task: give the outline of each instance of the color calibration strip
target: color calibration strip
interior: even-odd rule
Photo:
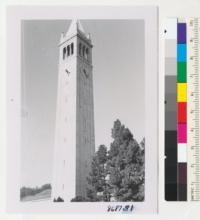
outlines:
[[[180,201],[186,201],[187,199],[187,67],[186,69],[187,63],[187,54],[186,31],[186,23],[178,20],[177,27],[177,140],[178,144],[177,163],[177,200]]]
[[[191,18],[183,20],[173,18],[169,18],[166,23],[164,32],[165,38],[165,157],[165,199],[168,201],[200,201],[200,67],[200,18]]]
[[[166,155],[165,162],[165,199],[169,201],[177,201],[177,19],[172,17],[171,19],[167,19],[164,32],[165,42],[165,157]]]

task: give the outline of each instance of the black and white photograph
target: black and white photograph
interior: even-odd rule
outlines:
[[[145,159],[144,100],[144,20],[80,20],[49,21],[22,21],[22,106],[23,110],[22,121],[21,175],[20,201],[52,200],[54,202],[64,202],[131,201],[143,201],[145,184]]]
[[[156,84],[157,64],[156,35],[151,29],[156,30],[156,7],[136,7],[128,8],[122,12],[120,8],[104,7],[97,8],[71,7],[42,8],[38,7],[10,8],[10,35],[15,32],[17,44],[12,43],[8,47],[16,57],[9,69],[8,81],[13,82],[11,73],[16,65],[15,84],[10,83],[9,103],[10,113],[9,131],[16,134],[9,140],[8,155],[8,204],[11,210],[22,210],[22,212],[40,212],[47,211],[61,213],[65,212],[74,213],[131,213],[156,212],[157,148],[156,138],[157,120]],[[152,195],[156,196],[152,203]],[[15,178],[16,184],[12,183]]]

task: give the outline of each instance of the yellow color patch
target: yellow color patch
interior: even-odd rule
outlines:
[[[177,98],[178,102],[187,102],[187,83],[177,83]]]

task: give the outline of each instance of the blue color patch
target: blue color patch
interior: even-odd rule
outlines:
[[[178,62],[186,62],[187,52],[186,44],[177,44],[177,56]]]

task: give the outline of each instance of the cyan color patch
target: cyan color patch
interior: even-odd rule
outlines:
[[[177,44],[177,58],[178,62],[186,62],[186,55],[187,53],[186,44]]]

